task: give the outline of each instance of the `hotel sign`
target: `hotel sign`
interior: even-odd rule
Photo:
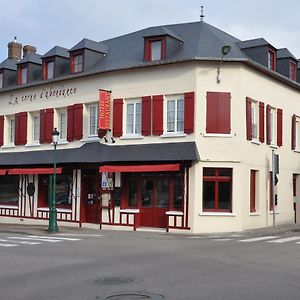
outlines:
[[[99,90],[99,106],[98,119],[98,123],[99,129],[109,130],[110,128],[110,113],[111,97],[110,99],[111,92],[103,90]]]

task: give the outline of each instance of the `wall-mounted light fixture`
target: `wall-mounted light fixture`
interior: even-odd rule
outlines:
[[[220,73],[221,65],[225,56],[230,52],[231,48],[231,46],[229,45],[224,45],[222,48],[222,56],[217,69],[217,83],[220,83]]]

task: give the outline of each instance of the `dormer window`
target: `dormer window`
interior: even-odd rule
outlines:
[[[295,62],[291,61],[290,63],[289,70],[289,78],[292,80],[296,81],[296,78],[297,66]]]
[[[18,82],[21,86],[21,84],[26,84],[28,81],[28,67],[26,66],[20,66],[18,72]]]
[[[43,65],[43,79],[45,80],[49,79],[53,79],[54,77],[54,61],[52,60],[46,60]]]
[[[166,41],[165,37],[157,37],[153,38],[146,38],[145,41],[145,58],[144,56],[145,61],[156,61],[160,60],[165,59],[166,55]]]
[[[3,88],[3,73],[0,73],[0,88]]]
[[[83,53],[81,52],[77,53],[71,54],[71,73],[78,73],[83,71]]]
[[[268,55],[268,68],[275,71],[276,69],[276,58],[275,51],[274,51],[270,49],[269,48]]]

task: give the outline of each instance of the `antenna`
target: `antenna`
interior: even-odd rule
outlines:
[[[201,5],[201,10],[200,21],[202,22],[205,16],[204,15],[204,7],[205,6]]]

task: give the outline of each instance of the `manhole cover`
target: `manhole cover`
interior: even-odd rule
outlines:
[[[111,295],[106,297],[105,300],[141,300],[146,299],[157,300],[161,300],[165,298],[162,295],[145,292],[140,292],[136,291],[138,292],[124,292],[116,294]]]
[[[105,278],[101,278],[95,281],[95,283],[104,284],[124,284],[132,282],[133,280],[129,278],[119,277],[103,277]]]

